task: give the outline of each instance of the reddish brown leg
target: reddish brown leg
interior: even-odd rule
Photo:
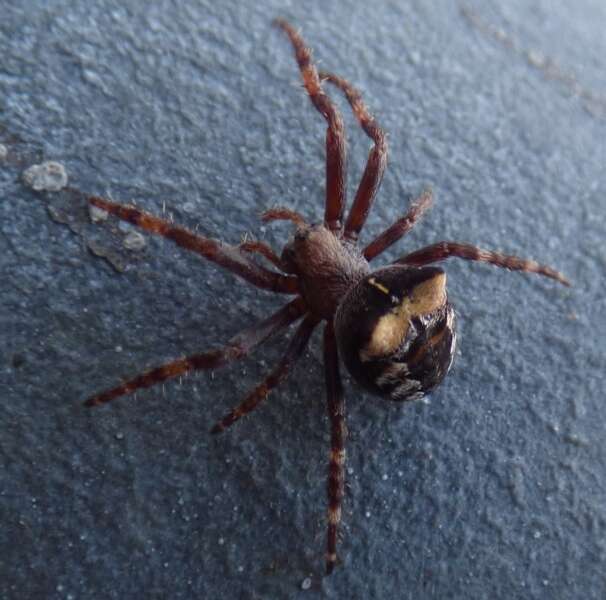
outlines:
[[[251,240],[240,243],[238,247],[241,251],[249,253],[255,253],[259,254],[279,269],[283,271],[284,270],[282,262],[280,258],[269,245],[263,242],[254,240]]]
[[[387,144],[385,134],[371,115],[362,100],[360,92],[356,89],[346,80],[331,73],[321,72],[320,79],[328,81],[342,90],[351,106],[355,116],[366,134],[374,141],[374,145],[370,152],[364,172],[353,203],[345,224],[344,235],[347,239],[355,241],[364,225],[381,182],[387,162]]]
[[[241,358],[276,332],[286,327],[300,318],[305,311],[305,305],[301,298],[297,298],[263,321],[243,331],[231,338],[223,348],[179,359],[155,368],[135,377],[116,387],[108,390],[90,398],[85,402],[85,406],[96,406],[110,401],[118,397],[132,393],[141,388],[149,387],[164,381],[187,373],[196,370],[206,370],[219,367],[231,361]]]
[[[223,431],[245,415],[253,411],[268,395],[271,390],[282,382],[288,374],[297,359],[301,356],[318,321],[315,317],[308,316],[304,319],[291,341],[283,357],[276,368],[268,375],[264,381],[248,394],[244,401],[228,413],[211,429],[211,433],[216,434]]]
[[[205,238],[133,207],[119,204],[97,197],[90,197],[89,202],[93,205],[106,211],[149,232],[161,235],[174,241],[177,245],[199,254],[241,277],[250,283],[260,288],[280,293],[295,294],[298,290],[296,278],[276,273],[260,266],[235,247],[213,239]]]
[[[328,496],[328,520],[326,566],[326,573],[329,574],[333,571],[337,558],[336,548],[338,527],[341,520],[341,509],[344,492],[344,480],[345,444],[347,432],[345,422],[345,408],[343,390],[339,370],[337,345],[332,321],[328,321],[324,334],[324,352],[325,374],[327,393],[327,404],[331,430],[331,449],[329,457],[329,466],[327,490]]]
[[[275,220],[289,220],[299,227],[305,226],[307,221],[298,213],[285,207],[277,207],[277,208],[266,210],[261,216],[262,222],[269,222]]]
[[[301,36],[289,23],[282,19],[276,19],[274,23],[287,34],[295,51],[296,59],[300,69],[304,85],[314,106],[324,117],[328,123],[326,139],[326,197],[324,223],[331,231],[340,231],[342,227],[342,221],[346,200],[346,146],[343,121],[339,112],[322,89],[317,70],[311,59],[311,51],[306,46]]]
[[[379,255],[409,232],[421,217],[430,207],[432,203],[432,195],[431,191],[427,190],[417,199],[414,202],[407,213],[378,236],[364,249],[363,254],[365,258],[369,261]]]
[[[567,286],[571,285],[570,281],[562,274],[547,266],[541,265],[534,261],[481,249],[471,245],[460,243],[443,241],[420,249],[397,260],[396,263],[418,266],[429,264],[453,257],[488,263],[511,270],[517,270],[540,274],[553,279]]]

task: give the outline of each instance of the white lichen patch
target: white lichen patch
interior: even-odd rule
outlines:
[[[68,176],[64,166],[60,163],[52,161],[47,161],[40,164],[33,165],[24,171],[22,176],[25,184],[36,191],[58,191],[66,187],[68,180]]]
[[[1,144],[0,145],[0,160],[3,160],[7,158],[8,154],[8,149],[5,145]]]
[[[144,236],[139,232],[135,231],[131,231],[124,237],[123,242],[124,247],[130,250],[138,251],[143,249],[146,244],[146,240]]]

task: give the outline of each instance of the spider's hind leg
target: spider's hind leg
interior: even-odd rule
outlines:
[[[207,370],[219,367],[231,361],[241,358],[276,332],[286,327],[300,318],[305,310],[304,304],[301,298],[297,299],[286,305],[267,319],[241,332],[235,336],[223,347],[206,353],[202,353],[179,359],[152,369],[129,380],[120,385],[105,391],[90,398],[85,402],[85,406],[95,406],[103,404],[121,396],[131,394],[139,389],[149,387],[161,382],[177,377],[196,370]]]
[[[331,320],[326,326],[324,334],[324,352],[325,374],[327,393],[327,405],[331,431],[331,448],[329,458],[329,465],[327,489],[328,501],[328,519],[326,565],[326,574],[332,573],[337,560],[337,537],[338,529],[341,519],[341,507],[344,494],[344,469],[346,453],[345,446],[347,431],[345,423],[345,407],[343,389],[339,371],[337,346],[333,324]]]

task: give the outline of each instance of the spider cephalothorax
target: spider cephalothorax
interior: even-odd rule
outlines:
[[[283,379],[304,350],[315,327],[324,320],[324,353],[327,405],[331,431],[328,478],[328,524],[326,568],[330,573],[336,562],[337,529],[341,518],[341,505],[344,489],[345,437],[345,405],[339,370],[339,353],[354,378],[369,391],[397,401],[418,398],[440,383],[452,364],[456,337],[454,312],[446,297],[446,275],[440,268],[426,266],[453,256],[506,268],[537,273],[569,285],[563,274],[532,261],[484,250],[456,242],[439,242],[401,257],[390,266],[371,271],[369,263],[408,232],[432,203],[428,191],[412,204],[408,212],[363,248],[356,242],[370,210],[386,166],[387,148],[384,134],[365,106],[358,91],[343,79],[330,73],[318,73],[300,35],[283,19],[275,22],[290,37],[307,93],[315,107],[327,121],[326,148],[326,197],[323,223],[309,225],[302,216],[286,208],[275,208],[264,213],[263,220],[291,220],[297,228],[280,256],[262,241],[248,241],[236,247],[203,237],[133,207],[117,204],[98,197],[90,197],[91,204],[153,233],[159,234],[223,267],[258,288],[296,297],[273,315],[234,336],[224,347],[172,361],[139,375],[86,401],[91,407],[195,370],[210,370],[242,357],[273,334],[301,320],[279,364],[244,399],[212,428],[212,433],[219,433],[256,408]],[[323,80],[343,91],[361,127],[374,143],[348,216],[344,218],[346,204],[344,127],[341,116],[324,91]],[[257,253],[278,270],[265,268],[250,256]]]
[[[322,224],[299,226],[293,237],[285,247],[282,254],[285,270],[298,276],[299,290],[308,307],[312,312],[325,319],[331,319],[339,304],[350,288],[370,271],[369,263],[354,244],[345,242]]]

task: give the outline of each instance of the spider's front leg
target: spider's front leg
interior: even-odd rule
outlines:
[[[360,232],[364,225],[372,206],[375,197],[380,186],[387,163],[388,148],[385,134],[367,108],[362,99],[360,92],[345,79],[328,72],[319,72],[320,79],[328,81],[339,88],[345,95],[352,109],[355,116],[365,133],[373,140],[374,144],[367,159],[367,163],[344,227],[344,237],[349,240],[356,241]]]
[[[347,431],[345,421],[345,407],[343,389],[339,371],[337,344],[332,320],[326,324],[324,335],[324,352],[325,374],[327,394],[327,406],[331,430],[331,448],[329,456],[329,464],[327,490],[328,498],[328,521],[326,563],[326,574],[332,573],[337,560],[337,537],[338,529],[341,519],[342,501],[344,494],[344,467],[346,455],[345,446]]]
[[[548,266],[539,264],[535,261],[482,249],[472,245],[456,242],[450,242],[442,241],[420,249],[402,257],[395,262],[401,264],[416,266],[422,266],[441,261],[451,257],[455,257],[473,261],[488,263],[503,268],[539,274],[553,279],[566,286],[571,286],[570,281],[561,273]]]
[[[380,234],[369,244],[364,249],[363,254],[367,261],[371,261],[400,239],[410,231],[426,211],[431,207],[433,200],[432,194],[430,190],[426,190],[413,202],[410,208],[404,216],[399,219]]]
[[[271,271],[262,267],[252,260],[242,251],[235,247],[213,239],[203,237],[134,207],[115,203],[100,197],[90,197],[89,202],[94,206],[106,211],[122,220],[129,222],[147,231],[170,239],[183,248],[196,253],[230,271],[259,288],[279,293],[295,294],[299,291],[296,278]]]
[[[316,67],[312,61],[310,49],[306,47],[301,35],[284,19],[275,19],[274,24],[282,29],[288,36],[295,51],[295,55],[305,87],[313,105],[324,117],[328,124],[326,136],[326,197],[324,223],[332,231],[341,231],[343,215],[346,202],[346,145],[343,120],[341,114],[323,91]]]
[[[240,243],[238,247],[242,252],[259,254],[261,256],[280,270],[284,272],[285,268],[281,259],[267,243],[256,240],[248,240]]]

